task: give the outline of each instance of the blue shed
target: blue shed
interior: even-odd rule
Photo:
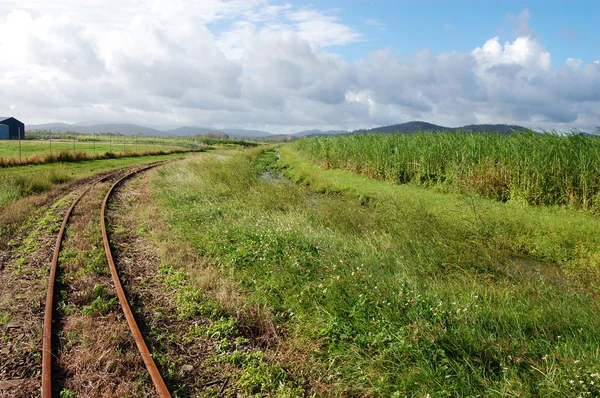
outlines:
[[[5,140],[9,139],[9,126],[1,124],[0,125],[0,140]]]
[[[25,124],[18,120],[13,117],[0,117],[0,139],[19,139],[19,134],[21,139],[25,139]]]

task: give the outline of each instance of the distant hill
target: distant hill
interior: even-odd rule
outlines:
[[[421,131],[462,131],[485,132],[493,132],[503,134],[511,134],[512,130],[530,130],[522,126],[501,124],[473,124],[460,127],[449,127],[441,126],[426,122],[418,121],[413,121],[405,123],[379,127],[369,129],[364,129],[353,131],[353,134],[368,133],[415,133]]]
[[[272,133],[265,131],[256,130],[234,129],[218,129],[228,134],[229,136],[245,138],[246,137],[259,137],[268,136],[272,135]]]
[[[271,142],[287,142],[295,140],[297,138],[293,135],[279,134],[271,134],[267,136],[257,137],[254,139],[258,141]]]
[[[293,136],[298,137],[310,136],[319,135],[331,135],[348,134],[349,132],[345,130],[329,130],[325,131],[314,129],[312,130],[307,130],[298,132],[293,134]]]
[[[127,135],[134,135],[140,133],[147,135],[157,136],[158,135],[166,135],[166,133],[156,129],[140,126],[133,124],[104,124],[88,125],[76,124],[54,123],[46,123],[48,124],[32,125],[26,125],[26,131],[39,130],[51,130],[54,132],[65,132],[86,133],[90,134],[95,133],[119,133]]]
[[[198,134],[201,135],[208,133],[224,133],[232,137],[240,138],[269,136],[272,134],[266,131],[237,129],[219,129],[210,127],[194,126],[185,126],[166,131],[146,127],[133,124],[98,124],[92,125],[84,123],[67,124],[65,123],[46,123],[48,124],[30,125],[26,126],[27,131],[42,130],[51,130],[54,132],[65,132],[86,133],[90,134],[95,133],[119,133],[127,135],[134,135],[140,133],[144,135],[159,136],[190,136]]]
[[[184,126],[173,130],[168,131],[168,133],[177,136],[190,136],[198,134],[201,135],[208,133],[224,133],[231,137],[240,138],[250,138],[268,136],[272,134],[265,131],[256,130],[234,129],[219,129],[215,128],[205,127]]]
[[[47,123],[43,124],[36,125],[26,124],[26,131],[39,130],[51,130],[55,132],[60,132],[73,131],[74,128],[78,128],[79,126],[63,123]]]
[[[202,135],[208,133],[224,133],[224,131],[208,127],[200,127],[185,126],[175,129],[167,131],[170,135],[179,136],[185,136]]]
[[[460,128],[454,130],[461,130],[477,132],[495,132],[506,135],[511,134],[514,130],[516,131],[531,130],[525,127],[517,125],[493,124],[479,124],[477,125],[474,124],[470,125],[466,125]]]
[[[134,135],[139,133],[151,136],[184,136],[203,135],[207,133],[224,133],[233,138],[245,138],[269,141],[283,141],[303,137],[321,135],[331,135],[350,134],[347,130],[330,130],[324,131],[316,129],[301,131],[291,135],[276,135],[266,131],[241,129],[216,128],[201,126],[184,126],[169,130],[162,130],[131,124],[121,124],[115,123],[95,124],[77,123],[73,124],[59,123],[46,123],[48,124],[30,125],[25,126],[27,131],[42,130],[51,130],[55,132],[96,133],[119,133],[127,135]],[[460,127],[447,127],[421,121],[413,121],[405,123],[378,127],[370,129],[355,130],[351,134],[372,133],[413,133],[421,131],[463,131],[486,132],[496,132],[502,134],[510,134],[512,130],[526,130],[526,128],[516,125],[494,124],[473,124]]]

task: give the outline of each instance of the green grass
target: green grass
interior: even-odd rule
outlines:
[[[77,178],[83,178],[97,173],[140,164],[162,160],[179,158],[185,156],[180,154],[112,159],[83,161],[75,163],[58,163],[0,168],[0,209],[24,197],[43,192],[55,185],[67,182]]]
[[[229,157],[208,155],[160,169],[154,182],[156,199],[166,207],[163,214],[176,233],[212,264],[239,284],[240,293],[246,296],[246,312],[262,307],[294,347],[309,354],[310,363],[299,364],[309,384],[326,386],[333,395],[344,393],[386,396],[484,396],[503,395],[534,396],[577,396],[580,392],[598,394],[600,315],[597,304],[600,260],[600,221],[589,213],[557,208],[533,208],[514,203],[501,203],[472,195],[446,194],[407,185],[398,186],[376,181],[341,170],[324,170],[305,161],[291,146],[281,148],[281,165],[295,184],[285,179],[260,178],[274,155],[255,150]]]
[[[35,157],[44,157],[52,155],[56,156],[61,152],[74,154],[83,153],[89,156],[97,156],[108,152],[116,154],[131,154],[136,153],[141,154],[147,152],[184,150],[197,149],[207,145],[253,147],[260,144],[240,139],[217,139],[197,137],[176,137],[124,136],[117,134],[95,134],[97,135],[78,133],[54,133],[51,140],[49,132],[32,132],[27,134],[27,138],[19,144],[18,140],[0,140],[0,164],[17,160]]]
[[[49,140],[25,140],[21,142],[21,155],[23,159],[36,155],[41,156],[50,155],[52,149],[52,154],[56,155],[62,152],[82,152],[92,156],[95,154],[99,155],[107,152],[118,153],[141,153],[147,151],[152,151],[185,149],[184,145],[176,145],[175,141],[165,140],[140,139],[136,145],[133,137],[126,137],[126,142],[124,147],[122,137],[118,137],[113,140],[112,144],[108,141],[93,142],[82,140],[52,140],[51,149]],[[0,158],[7,159],[19,157],[19,145],[18,141],[12,140],[4,140],[0,142]]]
[[[397,184],[409,183],[427,186],[435,186],[457,191],[470,191],[501,201],[514,201],[536,205],[561,205],[598,211],[600,207],[600,175],[597,171],[600,167],[600,138],[578,134],[565,136],[554,134],[537,134],[530,131],[504,136],[498,134],[464,133],[372,134],[329,137],[317,137],[295,141],[294,147],[312,161],[327,168],[339,168]]]

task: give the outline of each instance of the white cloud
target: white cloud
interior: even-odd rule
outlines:
[[[387,24],[375,18],[368,18],[370,19],[366,19],[364,22],[366,25],[378,28],[381,31],[385,31],[387,27]]]
[[[317,44],[322,47],[334,45],[343,45],[355,42],[361,39],[362,35],[351,28],[339,22],[338,17],[325,15],[315,10],[302,10],[287,13],[287,17],[294,25],[297,29],[298,35],[309,42]]]
[[[544,47],[535,40],[529,37],[519,37],[513,42],[507,42],[503,45],[499,43],[499,38],[496,37],[487,41],[483,47],[478,47],[471,52],[480,68],[485,69],[499,65],[516,65],[522,68],[523,72],[531,75],[543,71],[548,71],[551,66],[551,57],[550,53],[546,51]]]
[[[6,0],[0,4],[0,51],[7,55],[0,64],[0,113],[13,114],[29,123],[56,121],[122,121],[151,125],[180,125],[189,124],[270,129],[276,133],[308,128],[358,128],[420,119],[450,125],[477,123],[515,123],[537,128],[591,128],[600,124],[600,61],[586,63],[573,57],[553,69],[551,53],[520,23],[529,19],[528,11],[517,18],[523,35],[505,43],[494,37],[470,52],[447,52],[436,54],[428,49],[400,57],[390,49],[374,50],[356,62],[349,62],[331,52],[330,46],[340,46],[368,39],[334,14],[290,5],[273,5],[267,0],[249,0],[193,2],[182,0],[166,3],[145,0],[123,3],[110,0],[81,3],[59,0],[52,3],[35,0],[26,3]],[[93,13],[87,5],[105,4]]]
[[[578,69],[583,63],[583,60],[580,59],[568,58],[565,64],[565,65],[574,69]]]

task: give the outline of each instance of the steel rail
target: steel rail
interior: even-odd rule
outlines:
[[[42,355],[42,398],[51,398],[52,394],[51,372],[52,358],[52,349],[51,345],[52,327],[53,303],[56,274],[58,267],[58,262],[60,250],[65,230],[73,210],[84,195],[93,187],[97,184],[105,180],[115,174],[110,174],[95,181],[86,188],[74,201],[65,214],[56,240],[55,247],[51,264],[48,283],[43,330]]]
[[[85,194],[93,187],[99,183],[105,181],[110,178],[123,171],[122,169],[106,175],[92,182],[73,202],[65,214],[57,237],[50,268],[46,299],[43,329],[42,352],[42,381],[41,396],[44,398],[52,398],[52,327],[53,305],[56,275],[58,267],[59,256],[66,227],[74,209]],[[135,174],[137,172],[148,169],[164,162],[164,161],[150,163],[150,164],[144,167],[126,175],[125,177]]]
[[[115,188],[124,180],[142,171],[147,170],[158,165],[157,163],[131,172],[122,177],[114,183],[105,196],[102,204],[101,213],[101,225],[104,247],[112,278],[115,289],[124,314],[133,337],[157,392],[160,397],[171,397],[169,391],[164,382],[139,329],[130,307],[122,286],[119,277],[113,258],[108,237],[106,225],[106,209],[108,201]]]

